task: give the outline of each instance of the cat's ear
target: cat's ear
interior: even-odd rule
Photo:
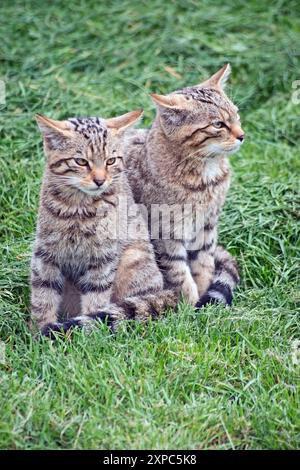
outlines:
[[[44,116],[37,114],[35,117],[39,128],[43,135],[46,150],[59,150],[65,140],[71,138],[73,134],[71,127],[68,121],[60,121],[54,120]]]
[[[231,67],[229,63],[227,63],[218,71],[207,80],[199,85],[199,86],[204,87],[208,86],[212,88],[219,88],[223,89],[225,86],[231,72]]]
[[[143,114],[143,110],[139,108],[139,110],[132,111],[117,117],[106,119],[105,122],[107,126],[107,128],[112,129],[113,129],[119,132],[123,132],[125,130],[129,127],[133,125],[141,118]]]
[[[165,108],[174,109],[179,109],[183,107],[183,104],[182,95],[178,94],[166,95],[161,95],[153,93],[150,95],[155,104],[156,104],[161,107]]]

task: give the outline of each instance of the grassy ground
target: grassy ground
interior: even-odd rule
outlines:
[[[300,106],[292,103],[292,81],[299,79],[300,6],[298,0],[214,1],[103,1],[47,2],[2,0],[0,16],[1,39],[0,76],[6,83],[6,107],[2,106],[0,120],[0,192],[1,196],[0,237],[2,260],[0,271],[0,339],[5,343],[6,361],[0,367],[0,448],[34,449],[51,448],[184,448],[192,449],[262,448],[300,448],[300,365],[293,350],[300,335],[299,302],[299,246],[297,235],[299,212],[299,158]],[[26,324],[28,317],[28,266],[34,230],[43,162],[40,137],[33,119],[35,111],[57,118],[79,115],[112,115],[143,106],[146,112],[145,125],[154,117],[154,109],[146,93],[151,91],[162,92],[197,83],[229,60],[233,66],[230,94],[240,106],[242,119],[248,138],[241,152],[231,158],[235,176],[222,220],[221,240],[239,259],[243,280],[231,309],[209,307],[198,314],[183,304],[176,315],[171,313],[162,321],[145,326],[133,325],[112,338],[104,325],[89,337],[79,332],[53,345],[47,340],[33,341]]]

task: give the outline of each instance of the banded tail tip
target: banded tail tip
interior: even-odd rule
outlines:
[[[212,283],[207,292],[200,298],[195,306],[198,310],[199,309],[209,304],[222,304],[226,305],[231,306],[233,298],[232,291],[231,287],[228,285],[220,282],[219,280],[214,283]]]
[[[66,334],[70,330],[77,327],[81,328],[86,327],[90,327],[98,321],[106,323],[108,327],[112,329],[113,325],[113,319],[109,312],[100,311],[93,314],[76,317],[63,322],[51,323],[46,324],[41,330],[41,335],[49,338],[50,339],[56,339],[56,334]]]

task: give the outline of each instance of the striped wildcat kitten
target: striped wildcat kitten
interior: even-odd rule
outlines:
[[[47,159],[41,194],[36,236],[31,265],[31,306],[32,318],[45,336],[52,336],[53,331],[65,331],[75,326],[81,326],[96,320],[106,320],[114,331],[120,320],[127,319],[145,320],[149,317],[156,317],[167,307],[175,307],[176,301],[174,293],[163,289],[163,279],[156,263],[146,224],[138,211],[128,218],[120,217],[118,211],[123,197],[129,208],[135,203],[124,171],[121,144],[122,133],[141,116],[142,111],[134,111],[112,119],[87,118],[56,121],[37,114],[37,121],[44,138],[44,148]],[[139,237],[128,236],[128,221],[138,225]]]
[[[135,130],[127,134],[128,176],[136,202],[143,202],[149,209],[152,204],[183,205],[190,205],[193,220],[197,218],[200,223],[195,232],[185,233],[182,237],[170,239],[160,239],[151,235],[160,268],[163,274],[166,288],[173,288],[182,294],[188,302],[199,307],[211,302],[223,302],[231,305],[233,289],[239,281],[237,266],[231,255],[217,244],[217,223],[230,183],[230,175],[228,155],[238,150],[244,139],[237,108],[226,96],[223,88],[230,72],[230,66],[226,65],[209,79],[199,85],[182,89],[165,96],[155,94],[151,95],[157,106],[157,115],[150,130]],[[173,233],[183,222],[187,225],[187,217],[183,214],[179,220],[174,218],[172,227]],[[153,216],[150,224],[153,230]]]

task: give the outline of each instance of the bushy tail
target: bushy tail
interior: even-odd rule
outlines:
[[[50,323],[44,326],[41,331],[41,335],[54,339],[57,332],[66,333],[75,327],[81,327],[89,330],[95,326],[97,321],[106,322],[110,329],[114,332],[116,331],[119,323],[125,320],[129,320],[146,321],[151,318],[154,319],[161,315],[167,308],[174,308],[177,303],[177,296],[172,290],[163,290],[156,293],[138,297],[131,297],[125,298],[123,302],[119,305],[112,303],[102,308],[97,312],[87,315],[83,315],[75,317],[63,322]]]
[[[233,297],[233,291],[240,281],[237,264],[234,258],[221,246],[217,246],[215,253],[215,272],[213,281],[207,291],[199,300],[196,305],[198,309],[208,304],[215,303],[222,303],[226,305],[231,305]]]

